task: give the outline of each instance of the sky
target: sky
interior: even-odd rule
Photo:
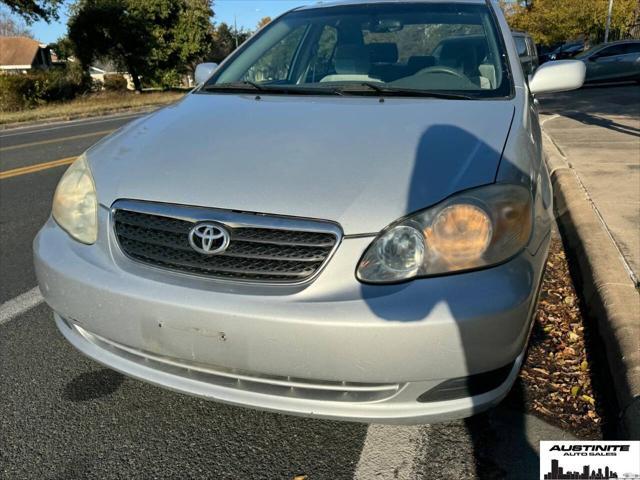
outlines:
[[[304,4],[316,3],[317,0],[214,0],[214,22],[218,23],[225,22],[232,25],[236,16],[238,29],[243,28],[253,30],[261,18],[268,16],[273,18],[290,9]],[[42,42],[49,43],[54,42],[66,33],[67,7],[63,6],[60,11],[60,20],[49,24],[45,22],[36,22],[29,27],[35,38]]]

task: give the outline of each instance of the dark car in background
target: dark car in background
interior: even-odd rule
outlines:
[[[630,81],[634,80],[640,82],[640,40],[626,40],[597,45],[575,57],[578,60],[582,60],[586,65],[586,82],[592,83],[605,82]]]
[[[513,31],[512,34],[516,47],[517,52],[525,75],[531,75],[539,65],[538,51],[535,43],[530,35],[524,32]]]
[[[550,56],[555,52],[555,50],[563,44],[563,42],[557,42],[546,45],[537,44],[539,63],[542,64],[550,60]]]
[[[574,57],[580,53],[585,50],[585,43],[582,41],[577,41],[575,42],[568,42],[561,45],[554,50],[548,54],[547,60],[554,60],[569,59]]]

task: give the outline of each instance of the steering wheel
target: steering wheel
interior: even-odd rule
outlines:
[[[465,80],[469,80],[466,76],[455,69],[451,67],[440,65],[442,66],[436,66],[428,67],[419,71],[416,75],[420,75],[430,73],[441,73],[448,74]]]

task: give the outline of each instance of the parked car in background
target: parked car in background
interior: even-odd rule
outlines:
[[[576,56],[576,58],[585,62],[587,71],[586,76],[586,82],[593,83],[604,82],[640,80],[640,40],[627,40],[598,45]]]
[[[64,337],[86,355],[123,373],[170,389],[232,404],[307,416],[367,422],[428,423],[473,415],[498,403],[510,390],[522,365],[535,314],[553,221],[551,183],[542,155],[542,141],[534,95],[579,88],[584,80],[585,65],[578,61],[550,62],[528,79],[523,74],[507,22],[498,4],[481,0],[418,1],[352,0],[291,10],[264,28],[214,70],[212,64],[196,67],[197,88],[178,103],[130,123],[83,154],[64,174],[54,194],[52,215],[33,242],[39,286]]]
[[[583,41],[576,42],[566,43],[560,46],[553,51],[548,55],[548,60],[554,60],[569,59],[574,57],[585,49],[585,45]]]
[[[550,60],[550,55],[555,52],[558,47],[562,45],[563,42],[558,42],[547,45],[538,44],[537,47],[539,63],[542,64]]]
[[[535,43],[530,35],[524,32],[513,31],[512,35],[516,45],[516,50],[518,54],[523,71],[527,75],[531,75],[539,65],[538,53]]]

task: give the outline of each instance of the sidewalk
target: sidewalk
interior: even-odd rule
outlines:
[[[640,296],[638,291],[640,272],[640,89],[635,86],[587,88],[577,91],[540,98],[544,148],[554,186],[555,210],[567,252],[576,266],[577,284],[588,315],[597,321],[598,333],[604,344],[612,380],[611,385],[619,405],[620,433],[628,438],[640,438]]]
[[[541,98],[541,120],[544,129],[575,171],[621,253],[636,286],[640,277],[640,88],[636,85],[585,88],[578,91],[552,95]]]

